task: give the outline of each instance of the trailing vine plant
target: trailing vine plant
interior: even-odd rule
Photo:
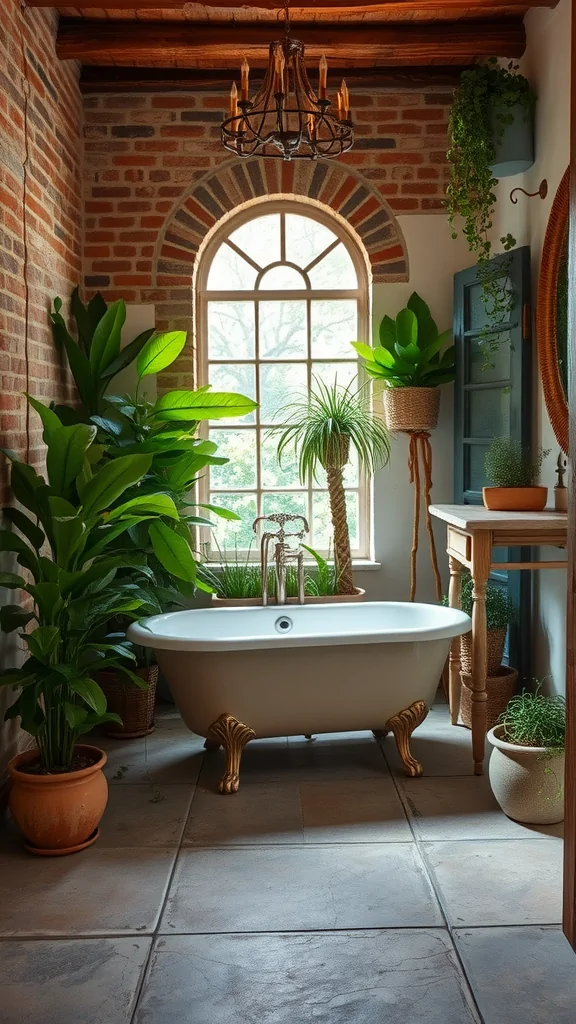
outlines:
[[[454,238],[459,236],[454,223],[458,214],[465,221],[462,229],[470,250],[477,260],[479,280],[482,288],[482,297],[488,318],[488,324],[481,333],[481,345],[485,368],[492,366],[492,359],[499,346],[498,337],[492,329],[506,322],[514,304],[514,294],[509,285],[506,263],[496,275],[489,264],[492,254],[490,236],[496,199],[494,189],[497,183],[491,169],[507,126],[514,121],[513,107],[523,106],[525,118],[532,118],[535,98],[528,81],[520,72],[518,66],[512,62],[502,68],[495,57],[463,73],[455,92],[449,119],[450,147],[447,154],[451,167],[450,180],[446,191],[448,215]],[[516,246],[516,239],[509,233],[499,239],[506,253]]]

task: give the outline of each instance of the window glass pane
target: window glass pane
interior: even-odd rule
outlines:
[[[333,531],[330,513],[328,494],[324,492],[314,492],[312,502],[313,511],[312,534],[312,541],[311,546],[321,549],[329,549],[333,556]],[[359,547],[359,524],[358,495],[356,491],[346,491],[347,515],[352,550]]]
[[[312,371],[313,379],[318,378],[328,385],[332,385],[335,382],[345,387],[349,385],[358,376],[358,364],[355,362],[316,362],[312,364]]]
[[[210,359],[247,359],[254,358],[255,352],[255,314],[253,302],[241,301],[237,302],[208,302],[208,354]]]
[[[280,265],[272,268],[263,274],[260,284],[260,288],[264,290],[302,290],[307,287],[306,282],[298,270],[292,267],[284,265]]]
[[[265,425],[281,422],[286,418],[285,407],[295,399],[303,399],[306,393],[307,377],[307,369],[305,364],[273,363],[261,364],[259,369],[260,379],[260,420]]]
[[[488,445],[470,445],[465,448],[466,457],[465,460],[465,489],[477,492],[482,490],[483,487],[488,485],[484,465],[484,460]]]
[[[351,349],[351,342],[357,340],[358,328],[358,309],[356,300],[316,300],[311,302],[311,338],[312,356],[318,358],[350,357],[354,350]]]
[[[263,514],[267,515],[281,513],[303,515],[308,521],[308,509],[307,504],[308,500],[306,492],[288,492],[264,492],[262,502]],[[297,523],[291,528],[290,524],[286,524],[286,532],[296,532],[301,529],[302,524]]]
[[[302,359],[307,357],[306,304],[305,300],[287,300],[285,301],[269,301],[259,303],[259,345],[260,357],[267,359],[289,358]]]
[[[340,243],[315,266],[309,272],[311,287],[317,289],[356,289],[358,285],[357,275],[351,258],[344,245]]]
[[[246,549],[252,545],[253,549],[257,551],[258,543],[252,531],[252,524],[257,515],[256,494],[229,493],[217,492],[211,496],[214,503],[235,512],[241,517],[241,521],[227,521],[211,515],[216,527],[212,530],[211,547],[216,548],[216,541],[222,550],[227,549],[233,552],[235,548]]]
[[[217,291],[254,289],[257,271],[245,260],[236,253],[231,247],[224,243],[217,252],[212,262],[208,276],[207,289]]]
[[[230,236],[231,241],[242,250],[262,268],[281,259],[280,246],[280,214],[271,214],[252,219],[233,232]]]
[[[277,449],[279,434],[274,434],[270,436],[263,432],[261,438],[261,466],[262,486],[268,488],[300,488],[297,461],[293,451],[288,451],[283,454],[281,467],[278,462]]]
[[[286,214],[285,220],[286,242],[286,259],[304,268],[336,240],[336,235],[325,226],[314,219],[298,215]]]
[[[484,388],[480,390],[467,392],[468,416],[468,436],[475,438],[491,438],[498,436],[508,435],[510,430],[510,388],[489,390]]]
[[[474,284],[467,289],[467,305],[468,320],[467,329],[474,331],[491,325],[491,316],[494,306],[494,298],[488,294],[486,304],[484,300],[484,292],[482,284]],[[513,296],[514,289],[510,278],[501,276],[498,280],[498,289],[501,293],[500,297],[503,301],[506,296]],[[502,323],[509,322],[510,316],[506,311],[502,317]]]
[[[345,486],[350,487],[357,487],[359,480],[358,458],[355,450],[351,447],[350,456],[350,460],[344,468],[343,473],[343,478]],[[313,489],[327,489],[327,484],[326,473],[320,466],[312,482]]]
[[[209,368],[209,380],[214,390],[221,391],[236,392],[255,400],[256,395],[255,380],[255,366],[251,364],[213,364]],[[255,413],[252,412],[241,418],[236,417],[218,420],[219,425],[246,423],[255,423]]]
[[[494,351],[485,353],[481,338],[471,338],[468,348],[467,371],[467,383],[487,383],[497,381],[505,381],[510,379],[511,369],[511,331],[503,331],[489,340],[494,341]]]
[[[224,457],[230,460],[227,464],[220,466],[212,466],[210,470],[210,484],[211,488],[239,489],[256,487],[256,429],[235,430],[227,427],[227,429],[210,429],[210,439],[218,445],[218,457]]]

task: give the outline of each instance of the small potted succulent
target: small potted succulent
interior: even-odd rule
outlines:
[[[560,695],[546,696],[541,693],[539,684],[534,693],[524,691],[511,699],[499,722],[488,734],[488,739],[493,748],[489,765],[489,777],[493,792],[504,813],[514,820],[531,824],[552,824],[562,821],[564,816],[564,795],[563,791],[566,714],[565,698]]]
[[[497,511],[518,511],[531,512],[544,510],[547,499],[547,488],[536,484],[544,460],[551,451],[538,448],[533,456],[518,440],[508,437],[498,437],[493,439],[485,455],[485,473],[492,486],[483,487],[483,501],[486,508]]]
[[[455,350],[453,345],[446,346],[453,336],[450,329],[440,334],[426,303],[414,291],[406,307],[399,312],[395,321],[389,316],[384,316],[379,329],[380,344],[373,347],[361,342],[351,343],[363,360],[364,369],[372,378],[384,381],[383,400],[387,429],[397,431],[427,431],[436,427],[439,413],[440,397],[439,385],[455,380]]]
[[[360,470],[371,474],[388,463],[390,452],[389,434],[384,425],[372,412],[369,396],[364,389],[354,391],[351,384],[345,387],[335,382],[329,385],[316,378],[311,389],[301,400],[293,402],[284,410],[285,422],[272,432],[280,431],[278,443],[278,461],[289,449],[297,455],[301,483],[306,484],[310,476],[316,479],[319,469],[326,472],[334,541],[334,559],[338,581],[337,594],[352,599],[362,596],[354,584],[343,472],[350,459],[351,451],[355,450]]]

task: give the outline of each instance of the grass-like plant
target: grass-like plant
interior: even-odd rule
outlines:
[[[364,387],[354,391],[352,384],[345,387],[336,382],[329,385],[315,378],[313,387],[303,398],[292,403],[284,410],[285,422],[273,431],[281,431],[278,443],[278,458],[281,465],[283,455],[289,450],[294,451],[298,460],[300,480],[304,485],[311,476],[317,480],[320,468],[326,471],[334,540],[334,556],[338,580],[338,594],[354,594],[350,544],[343,476],[344,468],[350,459],[351,447],[355,450],[359,464],[359,468],[370,475],[387,463],[390,455],[390,443],[388,433],[384,425],[372,412],[369,395]]]
[[[540,747],[552,752],[563,750],[565,745],[566,713],[565,698],[561,695],[544,696],[540,691],[540,683],[534,693],[525,691],[511,698],[504,713],[499,717],[498,724],[503,725],[502,738],[507,742],[521,746]]]
[[[216,570],[205,564],[200,567],[200,573],[204,581],[220,598],[241,599],[262,598],[261,566],[250,559],[250,548],[245,556],[240,556],[237,547],[232,553],[218,547],[220,563],[220,568]],[[338,579],[334,562],[323,559],[319,553],[306,545],[302,545],[316,561],[317,571],[313,574],[306,570],[304,576],[304,590],[306,596],[328,596],[336,593]],[[288,565],[286,571],[286,597],[298,597],[298,576],[296,566]],[[269,568],[268,589],[269,594],[274,594],[274,569]]]
[[[502,629],[518,621],[518,611],[511,598],[502,587],[489,580],[486,589],[486,608],[487,630],[493,630]],[[469,572],[462,575],[461,600],[461,608],[467,615],[472,616],[473,606],[473,582]],[[448,606],[448,597],[444,596],[443,605]]]
[[[540,447],[533,454],[517,440],[509,437],[498,437],[493,439],[485,455],[485,470],[487,478],[493,486],[502,487],[527,487],[534,486],[538,480],[543,461],[550,454],[550,450],[545,450]]]

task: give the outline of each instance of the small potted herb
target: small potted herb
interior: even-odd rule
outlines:
[[[452,337],[452,331],[448,330],[440,334],[426,303],[414,291],[406,307],[399,312],[395,320],[388,316],[383,317],[379,330],[380,345],[372,347],[361,342],[354,342],[353,346],[364,361],[364,369],[372,378],[384,381],[383,401],[387,428],[396,431],[421,431],[435,428],[438,420],[440,400],[439,385],[455,380],[455,352],[453,344],[446,348],[446,344]]]
[[[563,820],[564,814],[563,786],[566,715],[565,699],[562,695],[543,696],[538,685],[535,693],[524,691],[510,700],[498,723],[488,734],[488,739],[493,748],[489,765],[489,777],[493,792],[504,813],[514,820],[532,824],[552,824]]]
[[[485,455],[485,473],[492,486],[483,488],[483,501],[486,508],[497,511],[520,511],[531,512],[544,510],[547,499],[547,488],[536,484],[544,460],[551,451],[538,448],[533,456],[518,440],[508,437],[496,437],[491,443]]]

